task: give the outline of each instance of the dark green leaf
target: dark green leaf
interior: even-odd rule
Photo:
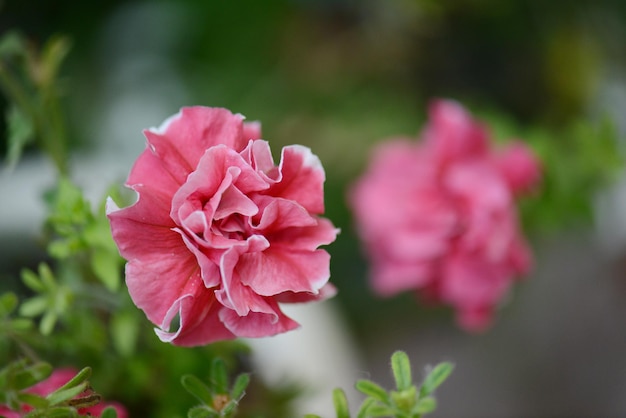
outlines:
[[[22,403],[27,404],[37,409],[44,409],[49,406],[49,402],[46,398],[33,394],[25,392],[17,393],[17,399]]]
[[[18,304],[18,299],[16,295],[12,292],[6,292],[0,296],[0,317],[4,317],[7,316],[14,311]]]
[[[197,407],[192,407],[188,412],[187,418],[214,418],[219,416],[217,413],[208,409],[204,406],[195,406]]]
[[[33,122],[30,117],[25,114],[18,106],[14,105],[8,108],[6,117],[7,125],[7,138],[8,144],[7,157],[7,164],[10,169],[16,165],[20,158],[23,150],[25,146],[34,140],[34,127]]]
[[[47,363],[39,362],[20,370],[18,370],[13,377],[12,382],[12,387],[17,390],[26,389],[47,378],[52,374],[52,366]]]
[[[212,405],[213,401],[213,397],[210,388],[201,381],[196,376],[192,375],[184,375],[181,379],[181,384],[188,392],[194,396],[205,405]]]
[[[116,418],[118,417],[116,409],[114,407],[108,406],[110,407],[105,408],[102,413],[100,417],[101,418]]]
[[[228,393],[228,376],[225,363],[221,358],[216,358],[213,362],[212,367],[210,371],[211,381],[213,393],[220,394],[224,394]]]

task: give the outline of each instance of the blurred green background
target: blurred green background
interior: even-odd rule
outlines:
[[[93,195],[101,198],[102,179],[121,182],[144,145],[140,130],[156,125],[185,105],[221,106],[263,122],[263,138],[269,140],[275,153],[284,145],[297,143],[309,146],[321,158],[326,170],[327,214],[343,232],[329,250],[332,255],[332,281],[340,290],[334,302],[364,369],[381,382],[388,382],[387,361],[392,350],[405,348],[416,366],[445,359],[457,362],[457,369],[440,393],[439,417],[557,417],[616,416],[626,415],[626,334],[624,258],[618,220],[608,217],[610,238],[595,240],[598,230],[592,198],[601,192],[625,125],[622,113],[626,102],[626,1],[466,0],[213,0],[76,2],[72,0],[6,0],[0,3],[0,34],[17,28],[38,46],[54,35],[67,35],[73,46],[63,71],[73,161],[83,187],[89,189],[96,178]],[[447,309],[421,307],[412,295],[378,301],[367,289],[367,263],[360,253],[345,200],[345,191],[365,166],[371,145],[388,137],[418,134],[425,119],[427,102],[435,96],[458,99],[491,124],[501,139],[520,135],[536,147],[551,172],[543,195],[537,196],[525,215],[537,256],[535,274],[517,286],[489,334],[471,337],[456,329]],[[38,219],[15,220],[5,193],[3,223],[1,264],[7,276],[24,264],[37,261],[32,251]],[[577,129],[606,119],[612,120],[613,134],[602,136],[600,129]],[[619,207],[610,196],[602,207],[619,214]],[[85,162],[101,159],[103,165],[85,169]],[[30,146],[25,157],[37,158],[38,150]],[[6,136],[0,136],[0,150],[7,152]],[[3,185],[15,182],[6,173]],[[41,193],[39,189],[19,193]]]

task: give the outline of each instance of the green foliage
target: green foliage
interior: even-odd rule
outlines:
[[[67,153],[68,143],[63,115],[60,104],[61,91],[58,81],[60,68],[69,51],[69,41],[63,37],[52,37],[39,51],[17,32],[9,32],[0,39],[0,88],[10,101],[6,116],[8,131],[8,143],[7,162],[10,167],[17,163],[25,146],[35,141],[52,158],[60,174],[67,174]]]
[[[446,380],[453,370],[453,364],[446,362],[440,363],[429,372],[420,386],[414,384],[411,375],[411,366],[410,361],[406,353],[402,351],[396,351],[391,358],[391,368],[397,389],[388,391],[370,380],[364,379],[357,381],[355,388],[367,396],[362,403],[357,413],[357,418],[382,417],[411,418],[419,418],[426,414],[433,412],[436,408],[436,400],[432,397],[433,391]],[[336,389],[333,393],[333,400],[337,418],[351,418],[345,393],[340,389]],[[315,415],[307,415],[306,418],[315,418]]]
[[[39,326],[40,332],[45,336],[51,334],[59,317],[66,313],[70,307],[74,298],[72,291],[66,286],[59,283],[55,278],[49,266],[44,263],[40,263],[37,274],[25,268],[22,272],[23,283],[32,289],[37,294],[22,303],[19,310],[21,315],[30,318],[38,316],[42,316]]]
[[[98,212],[94,214],[89,203],[83,196],[82,191],[67,178],[63,177],[59,180],[57,187],[47,197],[50,210],[46,223],[52,239],[48,245],[48,251],[52,257],[62,260],[72,257],[81,257],[85,259],[91,272],[110,291],[118,290],[121,279],[120,273],[123,260],[119,255],[110,233],[110,228],[104,212],[105,207],[103,202],[100,206]]]
[[[198,418],[233,417],[236,411],[238,403],[245,394],[245,390],[248,386],[249,382],[249,375],[244,373],[237,376],[230,390],[228,388],[228,375],[224,361],[220,358],[215,358],[212,364],[212,366],[207,384],[203,383],[200,379],[192,375],[184,375],[181,379],[181,383],[185,389],[197,399],[201,404],[191,408],[188,413],[188,418]]]
[[[85,368],[80,371],[68,382],[45,396],[41,396],[27,392],[31,387],[47,379],[52,374],[52,366],[43,362],[29,363],[25,358],[13,362],[0,369],[0,405],[5,405],[15,411],[20,411],[24,405],[28,405],[32,410],[23,416],[27,418],[48,418],[52,417],[67,418],[79,418],[78,409],[95,405],[101,400],[100,395],[92,391],[88,379],[91,374],[91,368]],[[117,412],[108,408],[107,415],[101,417],[116,418]]]

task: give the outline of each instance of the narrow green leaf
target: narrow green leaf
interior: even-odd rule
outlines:
[[[46,398],[30,393],[25,392],[21,392],[16,395],[17,398],[21,403],[29,405],[37,409],[44,409],[49,406],[49,402]]]
[[[210,388],[201,381],[195,376],[190,374],[182,376],[181,381],[182,386],[191,394],[204,404],[210,406],[212,405],[213,401],[213,397]]]
[[[333,390],[333,402],[336,412],[338,418],[350,418],[350,414],[347,399],[343,390],[339,388]]]
[[[431,394],[435,389],[445,381],[452,372],[454,368],[453,364],[449,362],[442,362],[434,367],[432,371],[427,375],[421,387],[420,392],[420,397],[424,397]]]
[[[305,413],[304,418],[322,418],[318,415],[314,414],[306,414]]]
[[[81,393],[87,389],[88,382],[83,382],[75,386],[65,387],[62,389],[58,389],[51,393],[46,397],[51,405],[59,405],[74,398]]]
[[[410,361],[407,354],[402,351],[397,351],[392,354],[391,360],[391,364],[392,370],[396,385],[398,391],[403,391],[409,388],[412,384],[411,368]]]
[[[378,402],[375,398],[367,397],[362,403],[357,413],[357,418],[368,418],[369,416],[369,409]]]
[[[55,279],[53,274],[49,266],[45,263],[40,263],[38,267],[39,276],[43,284],[47,289],[52,290],[57,287]]]
[[[21,277],[24,284],[32,290],[38,293],[45,292],[46,288],[36,273],[28,269],[23,269],[21,272]]]
[[[9,329],[14,332],[22,332],[27,331],[33,328],[33,323],[30,319],[22,318],[12,319],[8,324],[8,329]]]
[[[210,410],[205,406],[196,406],[189,409],[187,417],[190,418],[214,418],[220,416],[215,412]]]
[[[210,382],[212,386],[213,393],[222,394],[228,393],[228,376],[225,363],[221,358],[216,358],[213,362],[211,370],[210,369],[211,380]]]
[[[115,408],[110,406],[105,408],[100,416],[100,418],[118,418],[117,412]]]
[[[368,407],[368,415],[372,417],[396,417],[398,412],[396,409],[385,405],[376,404]]]
[[[18,304],[18,299],[16,294],[12,292],[6,292],[0,296],[0,317],[4,317],[7,316],[14,311]]]
[[[430,413],[436,409],[437,405],[436,399],[432,397],[428,396],[419,400],[419,401],[415,407],[413,412],[420,415]]]
[[[381,402],[388,404],[389,402],[389,397],[387,391],[383,388],[374,382],[366,379],[358,380],[355,386],[357,390],[358,390],[364,394],[373,398]]]
[[[241,373],[236,379],[233,385],[231,392],[231,398],[238,401],[242,398],[248,385],[250,381],[250,375],[246,373]]]
[[[38,362],[23,369],[16,372],[12,379],[12,388],[19,390],[28,388],[36,384],[49,377],[52,372],[52,367],[50,364],[42,362]]]
[[[9,106],[6,116],[7,128],[7,136],[8,146],[6,159],[9,169],[12,169],[16,165],[20,158],[23,150],[25,146],[34,140],[34,127],[32,119],[26,114],[16,105]]]
[[[56,312],[52,311],[47,311],[41,319],[39,328],[41,333],[45,336],[47,336],[51,334],[58,318]]]
[[[92,370],[90,367],[85,367],[78,372],[72,379],[56,390],[58,391],[76,387],[84,383],[87,383],[87,379],[91,378]]]
[[[48,309],[48,298],[44,296],[36,296],[22,302],[20,306],[19,311],[20,315],[28,317],[34,317],[40,315]]]

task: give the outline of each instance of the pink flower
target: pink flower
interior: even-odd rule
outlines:
[[[27,392],[44,397],[53,392],[71,380],[76,375],[77,370],[69,368],[55,370],[47,379],[29,388]],[[77,409],[80,416],[88,416],[99,417],[106,407],[112,406],[116,410],[118,418],[128,418],[128,414],[125,408],[120,404],[116,402],[100,402],[95,405]],[[20,412],[13,411],[4,405],[0,405],[0,415],[9,418],[19,418],[24,415]],[[24,413],[33,410],[28,406],[24,406]],[[82,394],[77,397],[82,397]]]
[[[371,276],[373,289],[380,295],[390,296],[403,291],[416,289],[424,296],[453,306],[457,312],[457,320],[464,329],[477,331],[484,329],[489,325],[493,311],[508,290],[514,278],[526,273],[530,268],[531,256],[519,228],[514,197],[531,189],[540,179],[540,169],[536,157],[519,141],[498,152],[492,150],[487,129],[472,119],[465,109],[455,102],[442,100],[433,102],[430,108],[430,121],[423,131],[419,143],[406,139],[397,139],[380,145],[375,151],[368,171],[356,182],[349,197],[358,231],[371,262]]]
[[[329,253],[317,247],[334,242],[338,231],[329,220],[318,216],[324,212],[323,187],[325,175],[319,159],[307,148],[295,145],[283,148],[280,163],[275,165],[267,142],[260,140],[260,124],[243,122],[244,117],[219,108],[189,107],[167,120],[160,128],[145,131],[147,147],[134,164],[126,184],[140,195],[135,205],[120,210],[109,200],[107,210],[113,236],[123,257],[127,259],[126,280],[132,300],[158,328],[156,332],[160,339],[177,345],[194,346],[237,337],[262,337],[293,330],[298,324],[282,312],[279,303],[318,300],[331,296],[335,290],[329,283]],[[173,330],[176,317],[179,326]]]

